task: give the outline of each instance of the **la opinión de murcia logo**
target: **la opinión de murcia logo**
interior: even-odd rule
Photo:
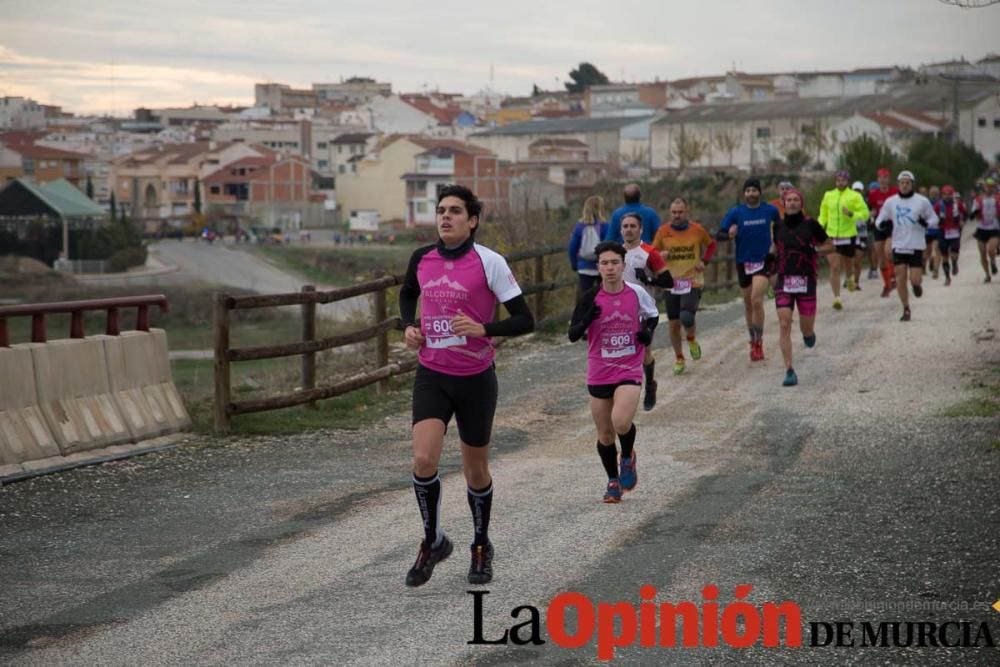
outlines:
[[[637,646],[643,649],[706,648],[727,647],[741,649],[759,645],[768,648],[803,647],[803,622],[800,605],[792,601],[762,603],[758,606],[745,600],[753,589],[753,585],[736,585],[732,602],[719,604],[719,588],[711,583],[702,588],[703,601],[656,602],[657,590],[651,584],[639,588],[639,601],[596,602],[580,592],[564,592],[555,596],[546,607],[544,622],[541,610],[531,605],[521,605],[512,609],[509,616],[518,622],[502,630],[492,626],[488,637],[484,617],[484,599],[490,591],[468,590],[473,597],[473,638],[466,643],[473,645],[541,645],[548,642],[543,637],[543,624],[549,641],[561,648],[578,649],[596,643],[596,655],[601,660],[613,660],[616,649]],[[965,621],[938,623],[923,621],[840,621],[808,622],[808,647],[867,648],[890,647],[994,647],[988,623]],[[1000,601],[994,607],[1000,613]]]

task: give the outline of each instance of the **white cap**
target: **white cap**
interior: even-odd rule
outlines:
[[[855,181],[851,186],[853,190],[864,192],[865,188],[864,184],[860,181]]]
[[[908,179],[912,181],[916,180],[912,172],[908,170],[903,170],[898,176],[897,180]]]

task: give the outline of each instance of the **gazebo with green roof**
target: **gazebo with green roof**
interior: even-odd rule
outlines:
[[[45,183],[36,183],[28,179],[18,178],[7,184],[0,192],[0,224],[19,226],[24,223],[41,219],[58,220],[62,226],[62,257],[69,261],[69,228],[71,224],[79,227],[100,225],[107,220],[107,212],[99,205],[66,180],[62,179]]]

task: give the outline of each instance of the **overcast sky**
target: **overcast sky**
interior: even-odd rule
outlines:
[[[963,56],[973,61],[1000,49],[1000,6],[965,11],[934,0],[755,0],[748,2],[713,0],[575,0],[480,2],[377,0],[347,3],[336,0],[176,0],[153,2],[146,0],[0,0],[0,95],[23,95],[76,112],[113,112],[127,116],[134,108],[199,103],[252,103],[254,82],[275,81],[302,87],[358,75],[392,83],[394,91],[413,92],[425,89],[471,93],[488,86],[511,95],[528,95],[533,83],[547,89],[562,88],[570,70],[583,61],[592,62],[613,80],[637,81],[722,73],[733,66],[746,73],[897,65],[915,65]]]

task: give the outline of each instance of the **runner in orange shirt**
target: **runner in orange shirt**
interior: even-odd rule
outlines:
[[[682,348],[681,327],[684,327],[692,360],[701,359],[702,351],[696,339],[696,327],[695,318],[703,286],[704,269],[716,250],[716,242],[700,224],[689,220],[687,202],[682,198],[676,198],[670,206],[670,223],[659,228],[652,244],[662,255],[673,279],[673,285],[665,294],[666,310],[669,323],[669,332],[676,359],[673,371],[676,376],[685,371],[685,359]]]

